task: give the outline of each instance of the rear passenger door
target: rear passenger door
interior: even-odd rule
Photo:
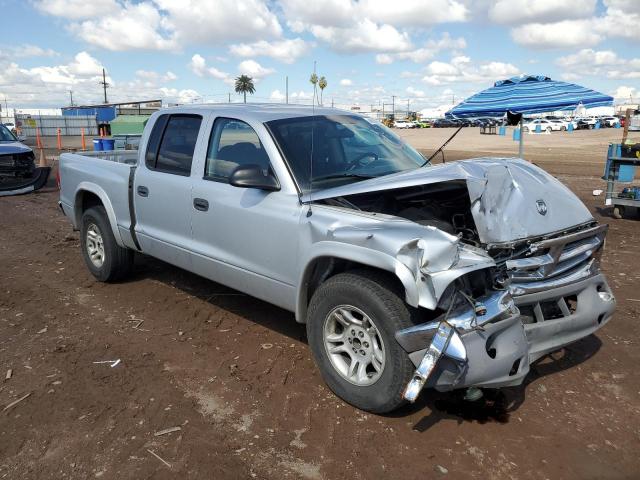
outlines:
[[[144,160],[136,169],[133,192],[136,220],[136,231],[139,242],[144,252],[186,269],[190,269],[191,265],[189,249],[191,241],[192,182],[191,171],[194,156],[198,154],[199,140],[203,116],[194,114],[165,114],[158,117],[147,142]]]

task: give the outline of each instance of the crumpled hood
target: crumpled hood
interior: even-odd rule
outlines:
[[[0,155],[22,153],[32,151],[32,149],[23,144],[19,142],[15,141],[16,142],[0,142]]]
[[[510,242],[530,237],[539,236],[564,230],[593,220],[592,215],[583,203],[563,184],[545,171],[521,159],[491,158],[480,158],[471,160],[460,161],[398,173],[304,195],[303,202],[343,196],[458,180],[465,180],[469,191],[472,212],[480,240],[486,244]]]

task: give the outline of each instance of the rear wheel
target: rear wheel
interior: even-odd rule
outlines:
[[[529,128],[525,126],[524,128],[523,126],[523,131],[524,133],[528,133],[529,132]]]
[[[405,403],[402,394],[414,371],[414,367],[407,354],[396,341],[394,335],[397,330],[413,325],[412,314],[394,283],[386,275],[373,271],[358,271],[339,274],[331,278],[319,287],[310,302],[307,326],[309,344],[316,362],[325,381],[331,390],[342,399],[358,408],[375,413],[384,413],[392,411]]]
[[[550,133],[552,132],[552,128],[551,127],[547,127],[546,130],[549,134]]]
[[[82,215],[81,234],[81,247],[86,265],[95,278],[104,282],[110,282],[122,279],[130,273],[133,265],[134,252],[129,249],[120,247],[116,241],[104,207],[98,206],[87,209]]]

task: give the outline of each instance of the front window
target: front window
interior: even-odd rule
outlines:
[[[349,115],[327,115],[290,118],[268,122],[266,124],[280,148],[300,188],[304,191],[328,188],[365,179],[418,168],[426,163],[425,158],[383,125],[371,122],[363,118]]]
[[[4,125],[0,124],[0,141],[5,142],[14,142],[17,140],[15,136],[11,133],[9,129],[7,129]]]

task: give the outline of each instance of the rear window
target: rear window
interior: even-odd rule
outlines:
[[[146,157],[146,164],[148,168],[168,173],[186,176],[190,175],[193,156],[202,119],[200,115],[179,115],[164,115],[159,118],[155,125],[150,137]]]

